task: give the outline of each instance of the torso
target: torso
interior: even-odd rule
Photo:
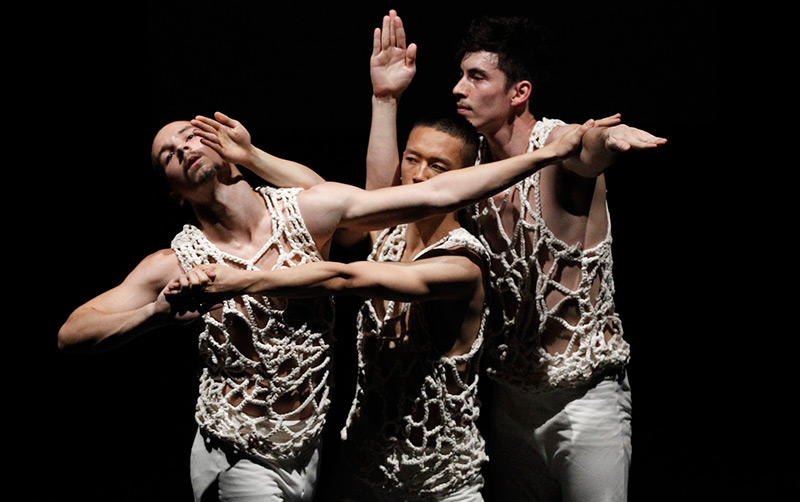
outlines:
[[[437,301],[410,303],[376,300],[366,301],[359,314],[359,376],[356,398],[348,420],[347,430],[353,440],[350,450],[361,476],[388,490],[420,494],[444,493],[473,479],[483,460],[483,441],[474,423],[477,416],[477,366],[483,340],[482,322],[484,318],[483,291],[479,291],[480,305],[467,304],[463,301]],[[429,259],[440,249],[448,253],[476,253],[458,242],[459,235],[469,239],[477,249],[480,245],[461,228],[450,241],[442,241],[419,253],[403,247],[404,225],[390,230],[373,250],[370,259],[376,261],[407,261]],[[447,451],[444,458],[441,451],[442,444]]]
[[[572,356],[585,357],[575,352],[597,334],[606,342],[621,334],[621,327],[613,311],[610,246],[611,242],[604,178],[589,179],[577,177],[554,165],[549,166],[505,191],[475,206],[471,211],[471,228],[492,251],[492,284],[504,315],[495,320],[493,337],[498,354],[497,364],[517,373],[513,378],[535,387],[547,388],[559,380],[557,367]],[[554,123],[534,129],[529,150],[543,146]],[[582,337],[575,332],[590,324],[595,313],[604,326],[587,328],[594,332]],[[621,352],[627,353],[627,347],[614,340]],[[614,364],[625,356],[614,357]],[[524,362],[532,357],[535,363]],[[598,307],[598,295],[603,297]]]
[[[198,421],[211,432],[233,442],[248,441],[264,441],[273,426],[284,421],[304,421],[322,423],[328,404],[328,379],[330,370],[333,314],[331,298],[286,300],[255,295],[244,295],[230,300],[204,316],[206,328],[200,338],[200,351],[205,360],[198,406]],[[310,243],[301,219],[291,217],[296,192],[283,190],[264,191],[268,212],[267,224],[246,243],[213,244],[196,228],[187,225],[172,244],[185,270],[199,263],[220,263],[234,267],[266,270],[296,266],[303,262],[322,260],[321,255]],[[249,429],[241,424],[248,424],[261,431],[261,435],[240,437],[239,429]],[[274,445],[262,445],[264,455],[271,456]],[[297,447],[303,440],[290,440],[296,444],[285,446],[287,451]]]

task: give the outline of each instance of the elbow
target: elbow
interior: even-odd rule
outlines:
[[[450,213],[472,202],[472,198],[467,200],[458,198],[452,190],[449,190],[445,180],[437,177],[428,180],[424,183],[427,189],[425,192],[425,206],[430,211],[441,214]]]
[[[596,160],[585,161],[579,160],[573,161],[565,161],[562,165],[565,170],[582,178],[596,178],[602,174],[606,168],[610,166],[611,162],[599,162]]]
[[[93,350],[92,348],[100,340],[94,336],[92,332],[87,331],[84,324],[77,319],[70,317],[62,326],[59,330],[57,336],[58,352],[83,352],[89,350]]]
[[[67,350],[73,346],[74,336],[68,322],[59,329],[57,337],[58,347],[59,352],[63,352]]]

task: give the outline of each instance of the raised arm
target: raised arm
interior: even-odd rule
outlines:
[[[619,114],[597,122],[595,127],[584,135],[580,156],[574,156],[563,163],[564,168],[583,177],[597,177],[615,162],[619,154],[631,150],[643,150],[655,148],[668,142],[665,138],[658,137],[648,132],[619,123]],[[569,127],[563,126],[554,130],[547,140],[556,140],[563,134],[569,132]]]
[[[400,178],[399,171],[400,161],[397,136],[397,119],[398,105],[401,95],[408,87],[416,72],[416,58],[417,48],[415,44],[406,45],[406,36],[402,21],[392,9],[383,19],[382,27],[374,29],[373,38],[373,48],[370,60],[370,72],[373,90],[372,103],[372,117],[366,162],[366,189],[370,190],[399,184]]]
[[[58,333],[58,346],[60,350],[81,351],[100,351],[110,349],[126,342],[147,331],[175,322],[183,321],[187,322],[197,318],[198,314],[178,315],[164,296],[164,290],[170,279],[180,276],[181,269],[177,259],[172,251],[164,250],[153,254],[144,259],[125,279],[121,284],[98,296],[76,309],[68,318]]]
[[[325,181],[322,177],[308,167],[298,163],[273,156],[252,145],[250,134],[242,124],[220,112],[216,112],[213,119],[201,116],[196,117],[191,123],[196,127],[195,134],[201,137],[202,142],[216,151],[227,161],[244,167],[274,186],[281,187],[301,187],[306,188]]]

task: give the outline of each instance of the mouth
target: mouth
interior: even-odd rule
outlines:
[[[459,103],[457,103],[457,113],[460,114],[464,114],[472,110],[469,106]]]
[[[191,155],[186,157],[184,164],[187,171],[190,170],[201,157],[200,155]]]

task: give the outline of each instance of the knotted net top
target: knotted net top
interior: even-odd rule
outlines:
[[[373,301],[365,301],[358,315],[358,374],[356,396],[342,434],[350,460],[358,477],[386,493],[411,497],[447,494],[468,484],[478,482],[481,464],[487,459],[483,439],[476,425],[479,414],[478,387],[478,367],[488,309],[484,308],[478,332],[467,353],[450,356],[444,355],[448,347],[438,347],[431,327],[420,303],[386,302],[377,307]],[[486,253],[479,241],[460,227],[413,258],[418,260],[434,250],[438,253],[473,252],[488,264]],[[406,224],[383,231],[368,258],[374,261],[399,261],[404,252]]]
[[[525,390],[536,392],[561,387],[570,387],[590,380],[605,370],[624,366],[629,358],[629,345],[623,338],[622,324],[614,309],[610,218],[605,239],[591,249],[583,249],[580,244],[569,245],[555,236],[542,218],[539,171],[506,190],[501,198],[490,198],[469,209],[470,228],[491,252],[491,282],[494,297],[501,305],[492,311],[497,315],[487,338],[487,373],[493,377]],[[571,335],[566,350],[554,355],[544,349],[541,337],[547,328],[561,328]],[[528,152],[543,147],[552,129],[565,123],[558,120],[544,119],[536,122],[529,140]],[[559,282],[559,278],[566,269],[578,269],[580,274],[579,286],[572,290]],[[562,297],[555,305],[548,306],[547,299],[555,291]],[[578,322],[566,320],[566,311],[578,312]],[[509,216],[514,224],[507,232]]]
[[[205,433],[258,460],[296,458],[302,454],[309,454],[317,444],[329,404],[329,379],[332,360],[331,334],[334,318],[333,301],[329,297],[317,299],[275,299],[257,295],[243,295],[224,302],[223,306],[204,315],[205,328],[199,338],[199,349],[203,362],[195,420]],[[299,212],[296,197],[300,189],[276,189],[264,187],[259,189],[271,218],[271,236],[255,256],[246,259],[221,251],[195,226],[187,224],[173,240],[172,245],[185,271],[199,264],[211,263],[252,270],[267,266],[274,270],[322,260]]]

